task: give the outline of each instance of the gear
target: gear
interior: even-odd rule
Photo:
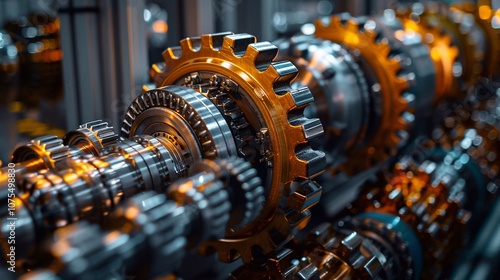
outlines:
[[[232,209],[227,226],[227,231],[233,231],[253,221],[260,213],[264,199],[263,193],[264,191],[257,173],[250,163],[240,158],[233,157],[228,159],[217,159],[213,161],[203,161],[198,163],[191,167],[190,174],[209,172],[216,174],[217,179],[225,183],[226,189],[230,194],[232,205]]]
[[[457,55],[459,59],[453,65],[452,72],[458,83],[457,93],[451,91],[452,97],[457,98],[457,94],[462,94],[470,88],[476,80],[478,76],[482,71],[481,61],[483,60],[483,53],[471,37],[472,27],[467,25],[464,18],[472,16],[456,9],[452,11],[449,6],[443,3],[432,2],[424,4],[416,3],[409,7],[402,7],[398,12],[401,17],[405,17],[417,22],[419,26],[423,26],[423,28],[436,28],[450,37],[453,44],[457,46],[459,51]]]
[[[55,169],[58,162],[70,156],[70,153],[68,147],[64,146],[62,140],[56,136],[52,135],[47,135],[45,136],[39,137],[32,140],[28,143],[17,147],[12,153],[11,158],[11,163],[21,163],[30,160],[41,160],[40,164],[44,165],[44,169]],[[30,166],[26,166],[29,173],[30,171]],[[31,167],[38,166],[40,165],[35,164]],[[38,168],[32,171],[38,171]]]
[[[408,13],[405,13],[404,10],[398,9],[396,12],[398,17],[403,23],[404,27],[407,32],[414,32],[420,35],[423,41],[430,49],[430,55],[434,63],[434,67],[436,71],[436,82],[434,102],[435,104],[447,97],[454,94],[459,90],[458,82],[453,75],[453,67],[458,57],[459,50],[452,42],[452,38],[440,30],[436,27],[420,24],[413,20]]]
[[[365,24],[365,19],[352,17],[348,14],[341,15],[320,19],[315,23],[317,37],[345,45],[351,49],[354,54],[359,53],[360,58],[367,62],[364,72],[370,83],[371,96],[373,100],[370,106],[374,107],[375,118],[379,119],[378,123],[370,124],[371,134],[370,139],[363,149],[359,149],[352,154],[351,159],[363,159],[361,160],[352,160],[342,168],[349,173],[355,173],[359,170],[369,168],[373,163],[377,163],[396,153],[398,144],[402,141],[401,134],[408,129],[403,113],[407,111],[407,102],[404,98],[404,92],[408,87],[408,83],[405,78],[396,76],[401,67],[399,61],[389,57],[391,48],[386,40],[378,41],[377,35],[372,24]]]
[[[476,23],[483,32],[487,47],[484,52],[484,57],[483,61],[484,65],[482,75],[488,77],[499,75],[500,68],[497,66],[500,65],[500,30],[494,28],[495,22],[495,11],[490,7],[492,6],[484,5],[479,6],[468,2],[463,2],[461,3],[456,3],[452,5],[451,9],[457,9],[473,15]]]
[[[249,262],[255,257],[253,252],[255,247],[259,247],[267,254],[290,239],[297,230],[305,226],[310,216],[309,208],[316,203],[321,192],[321,188],[309,180],[324,171],[325,163],[324,153],[311,149],[308,145],[308,141],[322,134],[323,130],[319,120],[305,118],[302,110],[314,100],[308,88],[292,89],[289,83],[297,76],[297,69],[289,61],[273,62],[278,50],[268,42],[256,42],[255,36],[245,34],[219,33],[181,40],[181,47],[169,48],[164,53],[165,63],[153,65],[151,74],[157,86],[173,84],[185,84],[186,77],[195,72],[202,76],[206,74],[208,79],[214,75],[229,78],[237,86],[230,96],[242,111],[260,145],[260,157],[253,162],[264,182],[266,199],[263,209],[254,222],[232,232],[227,232],[226,237],[212,244],[218,252],[220,259],[224,261],[232,261],[241,255],[244,262]]]
[[[186,157],[191,158],[190,162],[195,162],[202,158],[226,157],[236,155],[236,147],[228,125],[219,111],[205,96],[187,87],[173,86],[168,86],[148,91],[142,94],[132,102],[125,115],[122,125],[121,136],[128,139],[138,134],[148,134],[154,136],[170,137],[177,140],[181,146],[187,146]]]
[[[63,137],[63,141],[64,145],[71,146],[79,146],[80,149],[88,151],[88,153],[97,156],[102,155],[105,148],[118,141],[119,137],[114,131],[112,126],[108,126],[108,123],[100,120],[96,120],[91,122],[86,123],[79,126],[79,129],[69,132]]]

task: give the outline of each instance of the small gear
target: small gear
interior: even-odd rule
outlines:
[[[56,136],[52,135],[48,135],[40,137],[31,140],[29,143],[16,147],[11,156],[11,163],[21,163],[33,159],[35,160],[40,159],[45,169],[55,169],[57,162],[67,158],[71,155],[67,146],[64,146],[62,140]]]
[[[80,125],[79,129],[69,132],[63,137],[63,141],[64,145],[71,146],[78,146],[87,151],[87,152],[96,156],[102,155],[105,148],[117,142],[119,137],[114,131],[112,126],[108,126],[108,123],[100,120],[97,120]]]
[[[225,188],[229,193],[231,198],[232,208],[230,218],[227,224],[227,230],[233,231],[253,221],[260,213],[264,199],[263,194],[264,190],[262,186],[256,170],[252,167],[250,163],[240,158],[233,157],[228,159],[217,159],[213,161],[204,161],[197,163],[189,169],[191,175],[198,173],[210,172],[215,174],[217,179],[221,180],[225,184]]]
[[[378,122],[370,124],[370,139],[363,149],[356,150],[351,157],[359,160],[353,160],[342,167],[347,173],[355,173],[360,170],[365,169],[395,154],[399,143],[405,140],[402,136],[408,128],[406,121],[403,117],[403,113],[408,112],[408,105],[403,93],[408,89],[408,83],[406,79],[397,75],[401,68],[400,62],[396,59],[390,57],[391,49],[387,40],[380,40],[373,24],[367,24],[366,18],[353,18],[348,13],[320,19],[315,23],[316,29],[315,36],[324,39],[347,46],[353,54],[359,53],[360,63],[366,62],[364,73],[370,83],[369,87],[372,100],[371,104],[374,115],[370,119],[379,119]]]
[[[259,158],[253,162],[263,182],[266,198],[263,209],[255,221],[243,227],[227,233],[225,238],[218,241],[215,247],[222,261],[232,261],[241,256],[244,262],[250,262],[254,257],[255,247],[259,248],[265,253],[269,253],[289,240],[297,231],[306,225],[310,216],[309,208],[317,202],[322,189],[310,180],[321,173],[325,166],[325,153],[311,149],[307,142],[323,134],[323,130],[319,120],[305,118],[302,110],[314,100],[308,88],[292,89],[290,83],[296,76],[298,71],[293,64],[287,61],[274,62],[278,48],[267,42],[256,42],[255,36],[243,34],[219,33],[184,39],[180,42],[181,46],[167,49],[163,54],[166,63],[152,65],[151,74],[157,86],[163,86],[173,84],[184,85],[188,76],[193,72],[208,80],[214,75],[232,80],[236,86],[229,96],[234,100],[244,115],[260,145]]]

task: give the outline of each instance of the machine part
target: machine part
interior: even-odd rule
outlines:
[[[459,50],[457,46],[453,44],[451,37],[436,27],[420,24],[407,14],[403,13],[401,10],[397,10],[396,14],[403,24],[406,31],[409,32],[414,32],[420,35],[423,41],[429,48],[430,54],[433,61],[436,74],[435,82],[436,86],[435,90],[434,104],[454,94],[459,90],[458,79],[454,76],[453,67],[458,57]]]
[[[251,187],[246,181],[236,182],[234,177],[248,178],[257,172],[240,158],[230,158],[196,163],[191,171],[194,175],[170,185],[168,195],[175,201],[169,201],[165,195],[147,192],[136,195],[121,204],[109,218],[103,231],[96,226],[81,222],[64,229],[56,231],[56,243],[49,247],[53,260],[50,266],[53,271],[45,272],[62,278],[87,279],[107,279],[108,275],[125,267],[127,274],[142,279],[163,276],[171,272],[178,267],[186,250],[195,247],[205,240],[218,239],[225,235],[225,229],[235,205],[239,201],[234,197],[246,189],[256,191],[262,188],[258,181]],[[81,266],[74,263],[87,263],[85,271],[81,271]],[[40,272],[35,272],[34,280]],[[28,273],[27,279],[32,279]]]
[[[163,86],[171,84],[188,85],[191,74],[196,73],[200,79],[192,83],[193,89],[198,89],[203,93],[214,75],[230,82],[229,86],[234,87],[223,92],[236,103],[250,125],[253,135],[258,141],[260,155],[252,163],[258,170],[264,185],[266,198],[263,209],[254,222],[226,234],[224,239],[206,244],[205,252],[217,251],[221,260],[228,262],[241,256],[244,262],[254,259],[256,248],[260,248],[264,253],[268,253],[288,241],[297,231],[305,226],[310,216],[308,209],[318,201],[322,189],[310,180],[322,172],[325,165],[324,153],[311,149],[307,143],[324,132],[319,119],[309,119],[303,116],[303,109],[313,101],[310,91],[306,88],[292,89],[290,84],[297,74],[297,69],[289,61],[273,62],[279,49],[266,41],[257,43],[255,37],[247,34],[220,33],[185,39],[180,42],[181,46],[167,49],[164,53],[165,63],[153,65],[151,74],[157,86]],[[215,86],[215,90],[221,91],[225,84]]]
[[[452,10],[457,9],[474,16],[475,24],[481,29],[486,45],[484,52],[483,67],[482,75],[488,77],[498,77],[500,69],[498,66],[500,63],[500,28],[495,25],[495,12],[491,6],[485,5],[478,6],[468,2],[459,3],[453,4],[451,8]]]
[[[55,135],[46,135],[32,140],[28,143],[17,147],[12,153],[11,158],[11,163],[23,163],[25,173],[26,172],[35,172],[41,169],[56,169],[57,162],[69,157],[71,154],[68,147],[63,145],[63,141]],[[28,161],[30,163],[24,163]]]
[[[307,117],[318,117],[322,122],[325,132],[325,137],[316,140],[318,146],[325,150],[329,167],[338,167],[347,159],[351,152],[367,141],[366,131],[368,126],[370,111],[369,105],[370,101],[366,80],[358,65],[347,51],[339,45],[326,40],[317,39],[311,36],[300,35],[278,44],[280,51],[280,57],[291,60],[299,69],[299,75],[292,85],[296,87],[307,86],[313,94],[315,102],[306,108],[305,113]]]
[[[484,51],[478,45],[479,42],[475,42],[471,35],[475,27],[472,15],[455,9],[451,10],[447,4],[435,2],[429,2],[424,4],[420,3],[416,3],[411,6],[405,7],[401,7],[398,11],[401,17],[407,17],[425,28],[436,28],[450,37],[453,44],[458,47],[458,61],[453,64],[452,72],[458,82],[459,87],[457,92],[451,92],[453,98],[461,98],[455,94],[462,94],[468,90],[474,83],[478,76],[482,71],[481,61],[483,60]]]
[[[118,141],[119,137],[114,131],[113,127],[108,125],[108,123],[100,120],[97,120],[80,125],[78,129],[73,131],[68,132],[63,138],[64,145],[69,146],[77,146],[79,150],[85,151],[87,154],[91,154],[97,156],[102,155],[104,149],[112,144],[114,144]]]
[[[181,138],[187,147],[186,158],[192,158],[190,162],[195,162],[203,158],[223,158],[236,155],[236,147],[229,127],[217,107],[201,94],[189,88],[177,86],[170,86],[152,90],[142,94],[132,102],[125,115],[121,131],[121,136],[126,139],[142,134],[176,139]],[[183,142],[178,144],[182,146]]]
[[[355,151],[351,157],[360,160],[351,160],[343,169],[349,173],[358,172],[395,154],[399,145],[404,144],[408,128],[408,124],[404,117],[404,113],[408,111],[408,105],[405,99],[405,92],[408,88],[408,81],[403,77],[397,77],[401,68],[400,61],[390,57],[391,47],[387,40],[377,40],[379,35],[371,22],[367,22],[365,18],[353,18],[348,13],[334,16],[317,20],[315,24],[317,37],[345,45],[353,54],[357,54],[362,69],[368,82],[368,86],[372,100],[370,104],[373,113],[369,118],[372,122],[369,127],[370,140],[363,148]]]
[[[132,140],[124,140],[109,147],[109,153],[103,156],[95,157],[84,156],[69,158],[65,161],[66,169],[43,171],[36,175],[28,173],[18,182],[24,184],[15,187],[22,193],[16,196],[16,216],[18,220],[18,225],[16,229],[17,236],[24,241],[18,248],[16,257],[21,258],[33,255],[43,241],[45,236],[49,235],[56,229],[80,220],[86,219],[92,222],[101,222],[116,206],[120,202],[142,191],[153,190],[160,192],[165,192],[170,183],[187,175],[186,165],[182,157],[176,156],[181,153],[165,139],[143,135]],[[4,227],[2,233],[5,238],[8,233]],[[9,214],[2,212],[2,220]],[[2,243],[7,246],[6,239],[2,237]],[[8,182],[2,182],[6,187]]]

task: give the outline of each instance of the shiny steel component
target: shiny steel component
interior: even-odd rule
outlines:
[[[56,231],[56,242],[49,249],[53,260],[51,266],[54,271],[36,272],[25,276],[30,279],[40,279],[40,274],[58,275],[63,278],[82,279],[107,279],[115,272],[125,268],[128,275],[132,275],[141,279],[162,276],[171,272],[178,267],[187,249],[193,248],[205,240],[222,238],[225,234],[226,224],[237,208],[235,197],[247,193],[262,191],[259,178],[255,177],[256,171],[241,159],[231,158],[223,160],[207,161],[194,165],[191,172],[195,174],[168,187],[168,196],[176,202],[169,201],[165,195],[147,192],[134,196],[118,207],[107,223],[104,231],[95,226],[79,222],[68,229]],[[84,262],[87,268],[82,272],[79,267],[72,264]]]
[[[313,94],[315,102],[306,108],[305,113],[307,117],[318,117],[321,121],[325,130],[325,137],[314,141],[326,152],[329,166],[337,167],[344,162],[353,151],[367,141],[367,128],[370,122],[370,100],[366,80],[358,65],[349,53],[338,44],[308,36],[293,36],[290,40],[282,42],[278,45],[280,49],[280,57],[291,60],[299,69],[299,75],[292,85],[296,87],[307,86]]]
[[[119,137],[114,131],[113,127],[108,125],[108,123],[100,120],[97,120],[80,125],[78,129],[73,131],[68,132],[63,138],[64,145],[69,146],[77,146],[79,150],[83,150],[90,154],[97,156],[103,154],[103,150],[107,147],[117,142]]]
[[[500,69],[498,66],[500,63],[500,26],[497,26],[496,22],[495,13],[491,6],[485,5],[481,5],[480,7],[469,2],[455,3],[450,9],[454,10],[457,9],[474,16],[474,22],[482,34],[477,36],[481,36],[485,45],[483,48],[484,53],[483,54],[484,59],[482,60],[483,68],[482,75],[488,77],[498,77]]]
[[[68,147],[63,144],[63,141],[56,136],[52,135],[47,135],[32,140],[28,143],[17,147],[12,153],[11,158],[11,163],[24,163],[23,166],[26,172],[34,172],[43,169],[55,169],[58,162],[70,156],[71,154]],[[29,164],[24,162],[29,161]]]
[[[426,4],[417,3],[404,8],[402,6],[398,11],[400,17],[407,18],[416,22],[425,30],[427,28],[435,28],[444,33],[451,38],[453,45],[458,46],[458,60],[453,65],[452,71],[453,75],[457,80],[458,86],[455,91],[449,92],[450,97],[460,98],[456,94],[463,94],[469,87],[473,86],[478,76],[482,71],[482,67],[481,63],[484,59],[485,47],[484,43],[479,42],[484,40],[482,34],[476,32],[477,28],[472,15],[455,9],[450,9],[447,4],[435,2],[424,3]],[[474,31],[478,38],[471,38]],[[434,31],[429,34],[435,34]]]
[[[16,230],[17,236],[24,241],[17,249],[18,259],[36,253],[37,246],[54,230],[82,219],[99,222],[121,201],[137,193],[148,190],[155,190],[159,192],[164,192],[171,182],[187,175],[186,165],[181,158],[175,156],[180,153],[164,138],[154,138],[150,136],[136,136],[133,141],[127,140],[111,145],[109,153],[100,157],[92,157],[84,156],[69,158],[64,161],[66,168],[41,172],[36,176],[29,173],[20,178],[16,190],[16,215],[18,222]],[[4,199],[3,209],[1,214],[2,220],[7,216],[7,199]],[[2,228],[2,235],[8,234],[8,228]],[[7,246],[6,239],[2,238],[3,244]]]
[[[253,259],[252,247],[260,247],[265,254],[280,246],[307,224],[310,214],[308,209],[318,201],[321,190],[311,179],[324,170],[324,154],[309,147],[308,142],[321,135],[323,131],[319,120],[305,118],[302,113],[305,107],[312,102],[312,95],[307,88],[292,89],[290,84],[297,74],[297,70],[289,61],[273,62],[279,49],[267,42],[256,42],[255,37],[247,34],[220,33],[182,40],[180,47],[170,48],[164,52],[165,63],[154,65],[150,73],[157,86],[173,84],[191,87],[215,101],[222,95],[232,99],[240,112],[244,114],[245,123],[250,125],[251,136],[258,141],[256,147],[248,146],[250,153],[252,149],[258,150],[257,157],[250,158],[264,182],[266,200],[260,215],[253,223],[226,233],[226,238],[206,244],[206,250],[216,249],[222,261],[231,261],[241,256],[245,263]],[[244,141],[235,139],[241,156],[245,156]],[[238,136],[232,123],[233,136]]]
[[[401,141],[405,142],[410,118],[404,119],[404,112],[408,112],[408,103],[405,99],[405,92],[408,88],[408,81],[403,77],[396,76],[401,68],[400,60],[390,57],[391,47],[387,40],[377,41],[377,32],[375,23],[364,18],[353,18],[348,13],[321,19],[315,22],[316,30],[315,36],[345,45],[355,54],[359,55],[359,62],[368,82],[369,93],[372,99],[370,105],[372,109],[369,119],[375,121],[369,128],[370,139],[364,147],[355,151],[350,157],[360,160],[351,160],[345,167],[346,171],[352,173],[371,166],[375,163],[379,162],[396,153],[398,145]]]

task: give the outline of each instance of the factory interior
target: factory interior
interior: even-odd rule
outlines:
[[[336,280],[341,279],[500,279],[500,25],[500,0],[346,0],[0,0],[0,242],[1,246],[0,279],[44,280],[89,279],[237,280],[268,279]]]

